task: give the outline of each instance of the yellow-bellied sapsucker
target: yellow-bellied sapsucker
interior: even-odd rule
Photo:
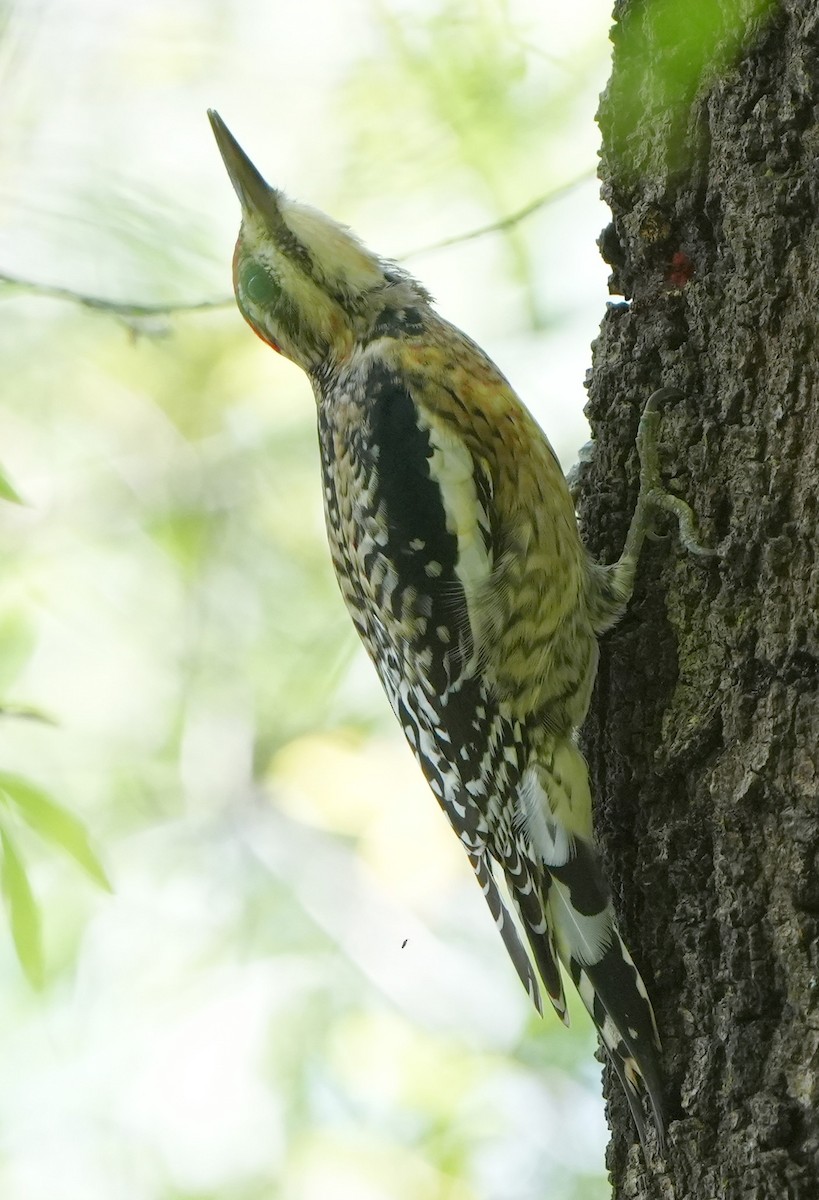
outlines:
[[[217,142],[243,210],[234,260],[234,284],[240,311],[263,340],[306,370],[317,400],[326,521],[333,562],[345,602],[419,764],[465,850],[517,972],[539,1010],[540,994],[534,964],[557,1014],[567,1019],[559,962],[564,964],[600,1034],[643,1136],[642,1093],[648,1092],[661,1141],[663,1134],[658,1033],[646,988],[620,935],[593,840],[588,770],[574,738],[588,708],[598,657],[597,636],[623,614],[652,504],[671,507],[685,524],[686,506],[660,492],[649,453],[642,453],[641,493],[623,557],[610,568],[593,563],[581,542],[569,490],[550,444],[503,376],[476,344],[434,312],[427,290],[395,264],[372,255],[348,229],[268,186],[216,113],[209,113]],[[504,881],[528,943],[528,953],[502,899],[497,881]],[[640,423],[643,443],[652,438],[657,394]]]

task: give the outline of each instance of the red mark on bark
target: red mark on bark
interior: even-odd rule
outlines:
[[[684,288],[694,275],[695,269],[694,262],[684,253],[680,251],[674,253],[664,276],[664,280],[667,287],[680,289]]]

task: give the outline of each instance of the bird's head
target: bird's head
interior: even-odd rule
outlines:
[[[208,112],[219,149],[242,208],[242,222],[234,256],[234,287],[239,309],[254,331],[275,349],[310,373],[331,362],[344,360],[356,344],[378,334],[379,328],[389,326],[389,318],[425,305],[431,300],[425,289],[397,266],[372,254],[351,231],[319,211],[288,199],[282,192],[269,186],[215,111]]]

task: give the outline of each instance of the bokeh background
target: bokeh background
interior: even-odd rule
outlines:
[[[0,1197],[18,1200],[599,1200],[608,1194],[603,1168],[605,1133],[594,1035],[576,1006],[571,1031],[531,1013],[464,858],[415,767],[342,608],[324,544],[312,395],[302,375],[255,340],[230,302],[230,259],[239,213],[204,114],[216,106],[269,180],[353,225],[374,249],[405,260],[437,296],[440,309],[492,353],[547,430],[566,468],[585,439],[583,381],[607,291],[594,241],[607,215],[597,198],[595,106],[609,66],[607,0],[172,0],[0,0],[0,469],[0,842],[5,913],[0,932]]]

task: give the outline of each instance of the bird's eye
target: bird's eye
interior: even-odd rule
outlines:
[[[250,262],[240,268],[239,281],[242,292],[249,300],[258,305],[266,307],[275,304],[281,295],[281,289],[277,281],[258,263]]]

